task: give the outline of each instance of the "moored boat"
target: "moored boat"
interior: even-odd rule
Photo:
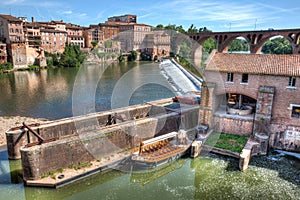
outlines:
[[[173,132],[149,139],[141,142],[139,148],[135,150],[132,154],[131,159],[135,164],[142,167],[151,168],[170,162],[177,159],[186,154],[189,150],[191,144],[187,144],[186,136],[186,132],[182,130],[177,132]]]

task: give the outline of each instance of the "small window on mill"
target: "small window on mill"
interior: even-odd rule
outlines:
[[[292,107],[292,112],[291,117],[296,118],[300,118],[300,105],[295,105],[293,106]]]
[[[227,73],[227,82],[233,82],[233,73]]]
[[[291,87],[295,87],[296,85],[296,77],[289,77],[289,81],[288,86]]]
[[[241,83],[248,83],[248,74],[242,74],[242,79]]]

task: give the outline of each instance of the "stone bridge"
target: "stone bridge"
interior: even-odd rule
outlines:
[[[217,48],[218,52],[228,53],[228,48],[232,41],[238,37],[243,37],[248,43],[250,47],[250,53],[259,54],[261,53],[261,50],[266,41],[275,36],[282,36],[290,42],[293,49],[293,54],[300,54],[300,29],[285,29],[279,30],[269,29],[271,30],[251,31],[226,32],[204,32],[192,34],[187,34],[190,38],[197,41],[201,46],[207,39],[211,38],[215,39],[217,44]]]

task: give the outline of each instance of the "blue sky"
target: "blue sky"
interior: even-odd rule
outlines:
[[[160,23],[164,25],[172,24],[181,25],[186,29],[192,24],[197,27],[206,27],[211,30],[220,31],[261,30],[271,28],[277,29],[296,28],[300,28],[300,0],[203,0],[175,0],[171,1],[167,0],[141,1],[143,0],[79,0],[0,0],[0,14],[11,14],[14,16],[25,16],[30,20],[33,15],[36,21],[62,20],[84,26],[106,21],[108,17],[116,15],[131,14],[136,14],[138,17],[138,22],[155,26]]]

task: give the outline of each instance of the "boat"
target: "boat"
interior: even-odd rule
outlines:
[[[184,155],[189,151],[191,144],[187,144],[187,139],[185,130],[180,130],[177,132],[173,132],[149,139],[141,142],[138,148],[135,149],[132,153],[131,159],[134,163],[134,165],[144,168],[153,168],[163,164],[171,162],[178,159]]]

